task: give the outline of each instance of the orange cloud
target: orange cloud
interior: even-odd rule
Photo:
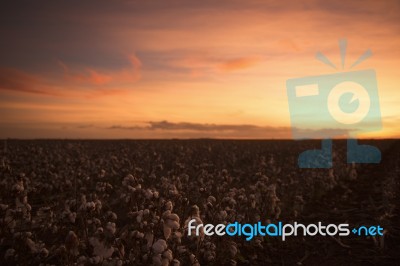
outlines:
[[[141,77],[141,62],[134,54],[128,58],[131,63],[131,67],[115,71],[110,71],[102,72],[89,68],[82,72],[71,70],[67,65],[60,61],[57,63],[64,69],[64,80],[60,80],[51,76],[29,73],[13,68],[0,68],[0,90],[3,90],[26,93],[32,93],[50,96],[74,98],[92,98],[124,94],[128,93],[128,89],[121,89],[119,85],[126,84],[136,83]],[[102,86],[107,84],[107,87]]]
[[[218,65],[218,67],[221,71],[228,72],[240,70],[245,69],[251,67],[255,65],[262,60],[259,59],[261,58],[251,57],[243,57],[241,58],[237,58],[228,60]]]
[[[20,70],[11,68],[0,68],[0,90],[4,90],[20,92],[42,94],[50,96],[61,96],[64,94],[60,91],[59,91],[49,84],[42,78],[32,74],[30,74]]]
[[[132,83],[138,81],[141,77],[141,71],[140,73],[142,63],[137,57],[136,55],[130,55],[129,60],[131,64],[130,68],[114,71],[101,71],[90,68],[86,68],[86,69],[82,71],[76,70],[71,70],[66,64],[61,61],[58,62],[61,67],[63,68],[66,81],[71,82],[84,84],[89,85],[105,85],[113,83]]]

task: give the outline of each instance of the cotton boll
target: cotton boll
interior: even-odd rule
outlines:
[[[173,261],[172,259],[171,266],[180,266],[180,261],[178,259],[174,259]]]
[[[6,253],[5,251],[4,259],[7,260],[11,259],[15,257],[16,253],[15,249],[11,248],[10,248],[8,249],[7,249]]]
[[[187,252],[187,248],[183,245],[179,245],[177,248],[177,252],[180,254],[186,253]]]
[[[191,216],[201,217],[200,216],[200,211],[198,206],[197,205],[193,205],[191,208]]]
[[[90,239],[89,237],[89,242],[93,247],[93,254],[102,258],[106,259],[111,257],[114,251],[114,248],[109,246],[102,241],[101,241],[96,237],[91,237]]]
[[[214,251],[208,250],[206,250],[203,255],[204,258],[207,263],[208,263],[212,262],[215,258],[216,255]]]
[[[175,221],[179,223],[180,218],[179,217],[177,214],[173,213],[172,213],[168,216],[168,220],[169,218],[170,220]]]
[[[161,254],[154,254],[152,258],[152,265],[155,266],[161,266],[163,265],[162,261],[162,257]]]
[[[172,229],[179,229],[180,225],[179,222],[172,220],[168,219],[166,223],[166,225]]]
[[[153,191],[152,193],[151,189],[147,189],[143,191],[145,198],[149,200],[153,198]]]
[[[111,221],[116,221],[118,218],[117,214],[111,211],[108,211],[107,214],[108,219],[113,220]]]
[[[167,247],[166,241],[162,239],[159,239],[153,244],[152,249],[155,254],[161,254]]]
[[[163,230],[164,238],[168,240],[170,236],[172,231],[171,227],[170,227],[166,224],[163,225]]]
[[[68,214],[68,218],[71,223],[75,223],[75,222],[77,215],[75,212],[72,212]]]
[[[100,264],[102,260],[100,256],[96,256],[89,259],[89,261],[90,263],[95,265]]]
[[[216,203],[216,198],[214,196],[210,196],[207,198],[207,202],[211,202],[209,203],[214,204]]]
[[[49,252],[46,248],[42,248],[40,251],[40,255],[45,258],[48,257],[49,253]]]
[[[100,200],[97,199],[95,202],[95,207],[96,211],[100,212],[102,208],[102,204]]]
[[[237,252],[237,248],[235,243],[232,242],[229,246],[228,251],[231,258],[232,256],[232,258],[236,256]]]
[[[32,239],[28,238],[25,241],[25,242],[29,249],[31,253],[38,253],[38,250],[36,244]]]
[[[80,256],[77,260],[78,265],[80,265],[84,266],[88,260],[87,261],[87,257],[83,256]]]
[[[173,207],[173,205],[171,201],[167,201],[165,204],[165,210],[167,210],[172,211]]]
[[[169,249],[165,251],[164,251],[162,255],[162,257],[168,260],[168,262],[171,262],[173,258],[173,255],[171,250]]]
[[[146,232],[146,234],[144,236],[145,240],[146,238],[147,244],[147,248],[150,248],[152,245],[154,238],[154,234],[151,232]]]
[[[194,254],[190,254],[189,257],[191,264],[191,266],[200,266],[200,264],[197,259],[195,255]]]
[[[115,234],[116,230],[116,224],[114,223],[108,222],[106,226],[106,229],[109,234],[111,234],[111,236]]]
[[[69,232],[66,238],[65,242],[65,246],[68,252],[76,256],[77,254],[78,256],[78,250],[79,240],[77,236],[73,231],[69,231]]]

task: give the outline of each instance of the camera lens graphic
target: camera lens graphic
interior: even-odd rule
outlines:
[[[344,124],[353,124],[357,123],[361,121],[365,118],[369,111],[370,107],[370,98],[368,93],[366,89],[362,86],[356,82],[346,81],[347,82],[342,82],[336,85],[330,92],[327,100],[329,113],[337,122]]]

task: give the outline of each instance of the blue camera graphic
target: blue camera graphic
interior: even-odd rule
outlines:
[[[287,80],[287,91],[293,139],[322,139],[322,149],[304,151],[299,155],[298,164],[300,168],[332,168],[332,137],[347,136],[347,163],[379,163],[381,159],[381,153],[376,147],[368,145],[359,145],[355,137],[361,133],[381,130],[382,126],[377,84],[375,71],[370,69],[360,71],[342,72],[328,75],[314,76],[291,79]]]

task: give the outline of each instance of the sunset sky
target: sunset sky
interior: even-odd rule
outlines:
[[[382,131],[371,133],[365,137],[400,137],[400,1],[305,1],[264,1],[260,0],[214,1],[85,1],[53,1],[14,1],[1,5],[0,18],[0,138],[194,138],[205,137],[228,138],[291,138],[286,81],[292,78],[330,74],[349,70],[350,65],[366,50],[371,49],[373,56],[350,70],[376,69],[383,125]],[[348,43],[345,66],[342,70],[338,39],[346,38]],[[316,52],[324,53],[339,69],[331,68],[316,59]]]

